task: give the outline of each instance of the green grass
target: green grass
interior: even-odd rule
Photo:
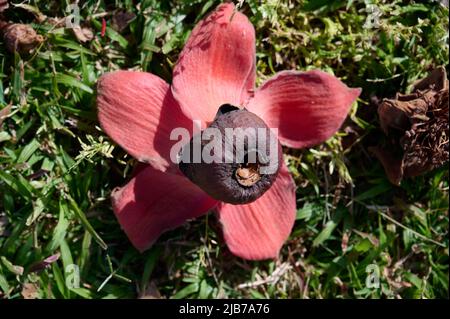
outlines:
[[[70,29],[37,22],[28,10],[17,9],[7,14],[15,22],[31,23],[46,39],[33,56],[22,58],[7,52],[0,41],[0,110],[11,105],[11,112],[0,127],[0,297],[17,298],[29,294],[42,298],[117,298],[160,295],[166,298],[400,298],[448,298],[448,228],[449,184],[448,165],[420,177],[403,181],[400,187],[390,185],[381,166],[366,149],[383,140],[372,98],[392,97],[397,92],[407,91],[411,84],[439,65],[449,65],[448,9],[429,1],[321,1],[243,1],[242,9],[256,27],[258,83],[280,70],[318,68],[332,72],[350,86],[363,87],[363,93],[341,132],[325,143],[312,149],[286,151],[286,159],[297,184],[298,219],[278,261],[248,262],[232,256],[224,244],[217,218],[211,214],[163,235],[150,251],[140,254],[129,243],[113,215],[109,198],[112,189],[125,183],[135,162],[99,129],[95,105],[95,87],[98,77],[106,71],[129,68],[153,72],[170,82],[172,68],[186,39],[196,22],[220,1],[208,0],[142,1],[138,10],[131,0],[110,1],[84,1],[81,9],[82,21],[88,23],[97,37],[81,46]],[[108,28],[105,37],[100,37],[101,13],[111,13],[116,7],[133,12],[137,16],[123,33]],[[63,17],[68,1],[33,0],[30,4],[49,17]],[[366,266],[376,264],[380,271],[380,289],[366,288]],[[370,3],[376,3],[381,13],[379,28],[364,28]],[[65,267],[74,263],[79,267],[81,276],[80,289],[71,289],[64,283],[73,281],[73,269]],[[60,259],[37,273],[36,264],[59,252]]]

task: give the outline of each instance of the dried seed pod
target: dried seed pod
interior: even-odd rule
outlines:
[[[44,41],[43,37],[37,34],[35,30],[31,26],[22,24],[9,24],[2,29],[4,39],[7,49],[11,52],[17,52],[22,55],[27,54],[38,45]]]
[[[180,153],[180,160],[179,165],[180,169],[190,180],[215,199],[232,204],[243,204],[251,202],[263,195],[271,186],[275,180],[282,162],[282,150],[277,137],[272,130],[267,127],[263,120],[251,112],[227,104],[220,107],[215,119],[209,127],[192,138],[188,144],[183,147]]]

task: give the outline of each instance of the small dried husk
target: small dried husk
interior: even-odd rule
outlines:
[[[81,27],[80,26],[72,28],[72,30],[75,36],[79,42],[83,43],[91,41],[94,38],[94,34],[91,28],[87,27]]]
[[[1,32],[3,36],[6,47],[11,53],[17,52],[21,55],[29,54],[32,50],[42,43],[44,39],[41,35],[37,34],[35,30],[29,25],[14,23],[11,24],[3,22],[0,26]]]
[[[433,70],[429,76],[415,83],[411,94],[397,94],[395,99],[384,99],[378,107],[381,128],[388,137],[388,143],[384,147],[378,146],[369,148],[381,162],[390,181],[398,186],[403,178],[418,176],[443,165],[449,160],[449,119],[448,115],[449,109],[449,83],[444,66]]]

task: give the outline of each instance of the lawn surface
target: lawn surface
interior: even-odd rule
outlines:
[[[256,27],[258,84],[278,71],[321,69],[335,74],[350,87],[361,87],[363,92],[339,133],[325,143],[310,149],[286,151],[285,158],[297,184],[297,222],[277,261],[249,262],[232,256],[225,246],[216,215],[210,214],[164,234],[150,250],[141,255],[132,247],[114,217],[109,197],[113,188],[125,184],[136,162],[102,132],[96,116],[95,91],[97,79],[105,72],[120,69],[144,70],[156,74],[170,82],[173,65],[195,23],[220,2],[210,0],[162,1],[146,0],[137,5],[131,0],[101,1],[80,1],[81,22],[94,33],[94,39],[82,43],[68,27],[53,24],[51,18],[65,17],[68,1],[35,0],[5,12],[5,16],[11,21],[31,24],[45,39],[32,55],[20,57],[7,51],[0,39],[0,113],[6,114],[0,124],[0,298],[133,298],[137,297],[200,298],[448,298],[448,228],[449,184],[448,165],[413,179],[405,179],[399,187],[389,183],[382,167],[368,148],[384,141],[374,101],[410,90],[412,83],[439,65],[449,66],[448,10],[436,1],[360,0],[324,1],[241,1],[241,9]],[[117,26],[119,9],[134,14],[134,19],[121,31]],[[102,17],[107,23],[106,34],[101,37]],[[45,259],[58,254],[59,259],[46,265]],[[80,275],[79,289],[75,275],[78,268]],[[379,288],[374,278],[379,273]]]

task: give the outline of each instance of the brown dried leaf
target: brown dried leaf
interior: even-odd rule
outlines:
[[[94,35],[91,29],[86,27],[74,27],[72,29],[78,41],[82,42],[82,43],[90,41],[94,38]]]
[[[448,90],[437,93],[437,99],[429,113],[430,120],[426,121],[416,121],[400,140],[400,144],[404,151],[403,162],[404,176],[417,176],[433,169],[441,166],[449,160],[449,131],[448,104],[449,100],[448,95]]]
[[[413,118],[426,119],[425,115],[428,109],[429,102],[422,98],[420,94],[415,93],[406,95],[398,94],[395,99],[384,99],[378,109],[381,127],[386,134],[388,134],[390,128],[401,130],[407,130],[410,126],[410,119]]]
[[[24,285],[23,283],[21,294],[24,299],[35,299],[39,298],[39,294],[37,285],[34,283],[25,283]]]
[[[391,152],[378,146],[374,147],[369,147],[369,151],[375,154],[375,155],[384,167],[387,176],[390,182],[395,185],[400,185],[403,175],[403,167],[401,158],[394,156]]]
[[[13,106],[9,105],[4,108],[0,110],[0,127],[3,123],[3,122],[8,116],[11,112],[12,107]]]
[[[429,76],[423,79],[416,81],[413,86],[413,92],[421,91],[425,91],[429,89],[432,89],[436,91],[448,90],[449,86],[449,82],[446,76],[446,72],[445,67],[441,66],[432,71]]]
[[[31,26],[22,24],[11,24],[3,29],[4,34],[3,35],[4,39],[7,49],[11,52],[17,52],[22,55],[23,54],[29,54],[31,50],[32,50],[41,43],[43,42],[44,38],[36,33],[36,32]]]
[[[429,76],[414,83],[412,94],[397,94],[396,99],[384,99],[378,109],[381,129],[392,138],[386,147],[374,147],[370,149],[377,157],[384,167],[389,180],[394,184],[398,185],[404,177],[411,177],[420,175],[444,164],[449,158],[449,151],[448,92],[449,84],[444,67],[440,67],[431,72]],[[397,154],[399,149],[403,151],[401,155]]]

